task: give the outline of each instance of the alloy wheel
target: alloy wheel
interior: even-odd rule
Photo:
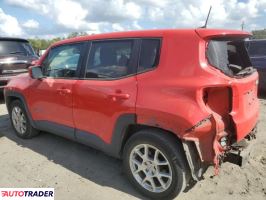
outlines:
[[[17,132],[22,135],[26,133],[27,126],[26,125],[26,118],[23,112],[20,107],[16,106],[14,108],[13,106],[12,113],[12,122]]]
[[[166,191],[170,186],[172,182],[172,171],[171,166],[165,155],[157,148],[151,145],[147,144],[140,144],[133,148],[131,152],[129,161],[130,163],[130,168],[133,175],[135,179],[142,187],[151,192],[160,193]]]

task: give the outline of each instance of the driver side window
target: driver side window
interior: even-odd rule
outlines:
[[[43,63],[44,71],[44,76],[48,77],[59,78],[70,78],[77,77],[77,69],[80,59],[83,44],[79,43],[80,44],[74,44],[59,46],[51,49],[48,56],[47,57],[44,61]]]

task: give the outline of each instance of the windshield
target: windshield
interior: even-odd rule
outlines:
[[[209,41],[207,51],[207,57],[209,62],[213,67],[217,68],[227,75],[229,76],[233,76],[235,75],[246,68],[250,67],[253,65],[251,63],[246,49],[244,40],[238,40],[234,39],[232,40],[213,40]]]
[[[266,41],[251,41],[247,42],[247,45],[248,51],[251,57],[260,56],[266,56]]]
[[[33,50],[29,43],[25,42],[17,41],[0,41],[0,55],[16,54],[27,55],[35,55]]]

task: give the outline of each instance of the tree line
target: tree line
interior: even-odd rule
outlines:
[[[255,39],[266,39],[266,29],[262,29],[264,30],[256,30],[252,31],[253,37]]]
[[[52,44],[58,41],[65,39],[72,38],[74,37],[87,35],[87,33],[85,32],[72,32],[74,33],[70,33],[67,37],[58,37],[51,39],[38,39],[40,38],[29,39],[29,41],[35,50],[42,50],[46,49]],[[264,30],[256,30],[252,31],[253,37],[255,39],[266,39],[266,29],[262,29]]]
[[[58,37],[50,39],[42,39],[38,38],[28,39],[28,40],[32,46],[36,51],[40,50],[44,50],[46,49],[52,44],[61,40],[72,38],[74,37],[87,35],[87,33],[83,32],[72,32],[74,33],[70,33],[67,37]]]

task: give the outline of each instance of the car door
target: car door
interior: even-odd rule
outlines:
[[[81,43],[74,44],[68,44],[55,47],[50,50],[47,56],[41,64],[45,78],[41,80],[33,80],[35,81],[29,90],[31,114],[39,129],[50,131],[65,137],[74,138],[74,126],[72,108],[73,110],[73,86],[77,79],[78,75],[78,71],[81,64],[83,48],[85,44]]]
[[[112,134],[118,126],[128,120],[134,120],[137,89],[137,84],[135,75],[136,71],[138,51],[137,50],[137,40],[131,39],[125,39],[121,40],[117,40],[95,41],[91,42],[91,46],[86,68],[84,71],[84,78],[76,82],[73,89],[74,93],[73,99],[74,103],[73,113],[75,125],[77,129],[76,134],[76,138],[83,143],[95,146],[97,142],[101,142],[110,143],[112,138]]]

